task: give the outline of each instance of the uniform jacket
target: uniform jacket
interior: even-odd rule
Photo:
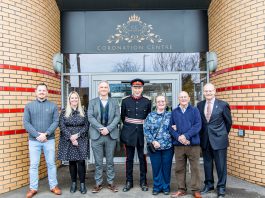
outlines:
[[[125,121],[125,117],[144,120],[151,111],[151,102],[148,98],[144,97],[142,97],[139,99],[135,99],[131,96],[128,96],[122,100],[121,109],[121,118],[123,123],[123,127],[121,133],[121,141],[125,144],[129,146],[137,146],[137,142],[138,143],[143,147],[144,143],[143,124],[135,124],[129,123]]]
[[[89,132],[91,140],[96,140],[101,136],[100,131],[99,129],[104,127],[101,123],[101,117],[100,104],[101,102],[99,97],[93,99],[89,102],[88,113],[87,111],[88,119],[89,123],[90,122]],[[108,123],[107,128],[110,133],[110,137],[113,139],[118,139],[119,135],[118,127],[117,126],[120,120],[120,109],[118,103],[115,99],[109,97],[108,100],[109,106]]]
[[[230,131],[232,124],[232,120],[230,108],[228,103],[224,101],[216,99],[215,100],[213,107],[211,116],[209,122],[207,122],[204,111],[205,108],[206,100],[199,102],[197,106],[200,112],[202,119],[202,128],[200,132],[201,146],[205,150],[209,140],[213,150],[217,150],[227,148],[228,146],[228,135]]]

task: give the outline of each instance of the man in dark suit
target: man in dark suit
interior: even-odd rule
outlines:
[[[226,189],[227,169],[227,158],[228,136],[230,130],[232,125],[232,120],[230,108],[228,103],[224,101],[215,98],[216,91],[214,85],[209,83],[204,86],[204,95],[206,100],[199,102],[197,106],[200,112],[202,119],[202,128],[200,134],[200,139],[204,163],[204,168],[205,176],[204,187],[200,193],[205,194],[210,191],[214,189],[213,164],[214,160],[218,177],[217,187],[217,191],[218,197],[224,197]]]
[[[151,111],[151,102],[147,97],[142,96],[144,81],[140,79],[135,79],[131,81],[132,91],[132,95],[127,97],[122,100],[121,109],[121,118],[123,123],[123,127],[121,133],[121,141],[125,144],[126,152],[126,184],[123,189],[124,193],[128,191],[133,187],[133,165],[135,149],[136,147],[140,164],[140,185],[143,192],[148,190],[146,178],[147,168],[146,158],[144,154],[144,142],[143,125],[144,121],[147,116]]]
[[[113,99],[108,96],[110,90],[108,81],[101,81],[98,86],[99,97],[91,100],[89,104],[88,111],[88,119],[90,123],[89,133],[90,135],[92,148],[95,159],[95,165],[96,169],[94,178],[95,176],[96,185],[91,192],[98,193],[102,189],[103,177],[103,163],[104,153],[105,153],[107,169],[106,171],[107,175],[107,180],[108,184],[107,188],[114,192],[118,191],[114,184],[114,179],[115,175],[114,168],[114,161],[113,161],[116,142],[119,136],[119,132],[117,126],[119,122],[120,118],[120,109],[117,101]]]

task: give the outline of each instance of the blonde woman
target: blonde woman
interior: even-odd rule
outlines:
[[[73,91],[68,96],[67,104],[66,108],[62,110],[60,117],[59,128],[60,126],[60,139],[59,144],[58,159],[66,161],[69,161],[69,169],[72,182],[70,189],[71,194],[72,193],[76,192],[77,188],[77,172],[79,177],[80,183],[80,192],[85,195],[87,191],[85,184],[85,160],[88,155],[88,120],[82,107],[81,106],[80,98],[77,92]]]

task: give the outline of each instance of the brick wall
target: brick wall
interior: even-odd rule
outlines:
[[[218,97],[229,102],[232,108],[233,122],[233,127],[230,136],[230,145],[228,155],[228,173],[235,176],[260,185],[265,185],[265,154],[263,151],[265,148],[265,0],[246,0],[242,1],[226,0],[212,0],[209,10],[209,41],[210,51],[216,51],[218,55],[218,71],[211,75],[211,81],[216,85]],[[238,137],[237,133],[239,129],[245,129],[245,137]]]
[[[29,184],[29,176],[28,171],[29,167],[28,144],[28,136],[24,129],[22,122],[23,112],[25,104],[35,99],[34,89],[39,82],[45,82],[48,86],[50,92],[49,99],[60,106],[60,78],[53,71],[51,62],[53,53],[60,51],[60,13],[56,4],[55,0],[47,0],[43,1],[35,0],[18,1],[14,0],[0,0],[0,194]],[[42,156],[40,168],[40,178],[46,177],[46,165]],[[57,142],[58,140],[58,129],[57,131]]]

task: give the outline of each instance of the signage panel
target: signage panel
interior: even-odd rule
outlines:
[[[98,11],[76,12],[64,12],[62,15],[62,49],[63,53],[96,53],[100,54],[109,53],[133,53],[176,52],[201,52],[208,51],[208,24],[206,11],[192,10],[164,10],[162,11]]]

